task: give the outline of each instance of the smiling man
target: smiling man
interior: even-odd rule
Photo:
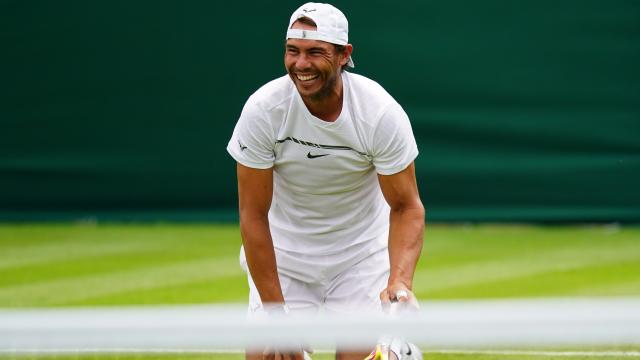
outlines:
[[[293,12],[287,29],[284,63],[288,74],[268,83],[255,92],[246,103],[226,149],[237,162],[240,223],[242,237],[241,264],[247,272],[250,287],[249,312],[251,317],[271,316],[297,312],[316,312],[321,308],[328,312],[343,314],[364,310],[382,311],[383,305],[395,301],[415,303],[412,287],[414,272],[422,247],[424,224],[424,209],[417,190],[414,162],[418,152],[408,117],[400,105],[376,82],[344,70],[355,67],[352,58],[353,46],[348,43],[348,22],[343,13],[329,4],[307,3]],[[389,359],[422,359],[418,350],[411,344],[393,339],[372,353],[371,357],[386,358],[380,349],[392,348]],[[269,348],[262,353],[247,353],[247,359],[303,359],[303,351],[281,351]],[[362,360],[370,350],[346,352],[339,348],[335,357],[340,360]]]

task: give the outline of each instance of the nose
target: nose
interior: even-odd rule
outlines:
[[[296,59],[295,66],[298,69],[302,70],[307,69],[309,68],[311,63],[310,62],[308,56],[303,52],[298,55]]]

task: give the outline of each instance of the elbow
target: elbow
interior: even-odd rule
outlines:
[[[239,212],[239,216],[240,224],[241,228],[251,224],[262,223],[268,223],[268,210],[264,211],[255,209],[241,207]]]
[[[426,211],[424,206],[422,202],[419,199],[417,206],[417,211],[418,211],[423,222],[425,221],[426,217]]]
[[[418,198],[416,201],[404,203],[401,203],[391,207],[391,212],[400,215],[409,215],[413,218],[419,219],[424,223],[426,212],[424,206]]]

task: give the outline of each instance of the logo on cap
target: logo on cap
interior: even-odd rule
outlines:
[[[312,12],[317,10],[316,9],[306,10],[308,9],[303,9],[302,11],[306,13]]]

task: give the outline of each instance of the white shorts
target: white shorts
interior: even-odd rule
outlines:
[[[292,314],[296,313],[315,314],[321,308],[326,312],[338,314],[345,314],[363,311],[381,311],[380,292],[386,288],[389,275],[389,258],[387,248],[373,254],[344,271],[326,283],[307,283],[279,273],[282,291],[287,305]],[[259,294],[248,271],[247,273],[250,290],[249,297],[249,318],[262,317],[264,313]]]

